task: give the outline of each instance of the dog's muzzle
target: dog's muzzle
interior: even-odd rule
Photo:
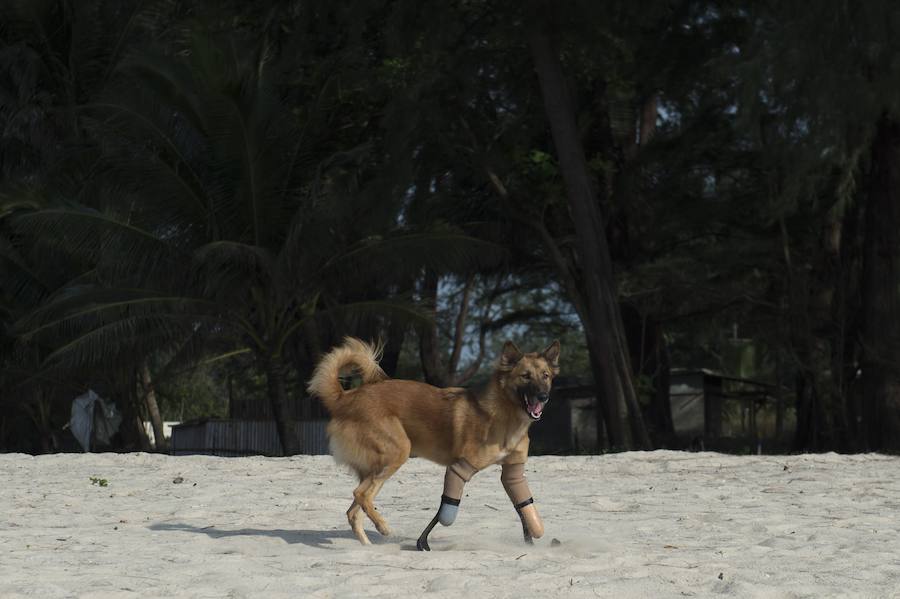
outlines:
[[[524,393],[523,396],[524,407],[530,418],[535,421],[541,418],[544,408],[549,401],[550,398],[549,393],[543,392],[538,393]]]

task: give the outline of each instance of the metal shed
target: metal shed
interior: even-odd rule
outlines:
[[[282,454],[274,421],[260,421],[208,419],[183,423],[172,428],[172,452],[176,455],[201,454],[223,456],[238,456],[255,455],[278,456]],[[294,423],[296,433],[300,441],[300,453],[311,455],[324,455],[329,453],[328,439],[326,433],[327,420],[312,420]]]

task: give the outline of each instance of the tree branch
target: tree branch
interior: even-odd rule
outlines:
[[[470,295],[474,281],[474,275],[470,274],[467,278],[463,288],[459,311],[456,319],[453,340],[453,347],[450,358],[448,369],[448,374],[452,377],[456,371],[458,366],[462,348],[466,322],[468,315]]]
[[[551,260],[557,271],[575,308],[584,323],[586,319],[586,309],[581,298],[582,294],[578,288],[575,278],[569,267],[568,262],[559,247],[542,220],[529,218],[519,212],[512,204],[510,195],[506,187],[497,175],[489,166],[485,165],[485,172],[492,185],[503,203],[507,215],[514,220],[536,231],[539,235],[550,256]]]

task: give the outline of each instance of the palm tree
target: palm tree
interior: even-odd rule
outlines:
[[[268,394],[284,454],[298,451],[287,408],[285,355],[292,337],[300,331],[311,337],[320,328],[345,329],[354,321],[375,313],[414,318],[420,314],[402,301],[385,301],[383,293],[394,276],[407,278],[424,266],[447,268],[490,247],[446,226],[415,230],[399,225],[403,198],[367,193],[362,184],[373,177],[368,140],[346,149],[346,141],[332,135],[339,107],[334,83],[329,79],[297,110],[286,103],[277,86],[278,62],[257,45],[245,43],[236,36],[196,27],[177,56],[150,49],[124,59],[109,83],[92,101],[78,107],[87,128],[102,150],[89,179],[65,202],[20,214],[13,221],[19,233],[51,242],[94,267],[17,323],[22,338],[55,345],[45,364],[49,368],[143,365],[151,354],[179,363],[251,352],[267,381]]]

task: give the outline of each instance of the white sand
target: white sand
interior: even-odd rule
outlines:
[[[519,522],[499,483],[499,467],[479,474],[467,487],[457,523],[449,528],[437,527],[431,535],[432,553],[413,551],[415,539],[437,509],[444,469],[421,460],[411,460],[386,486],[376,502],[394,529],[394,537],[382,538],[368,525],[374,545],[362,548],[349,531],[344,516],[355,480],[328,457],[298,457],[289,459],[182,457],[136,454],[52,455],[48,456],[0,455],[0,598],[17,597],[418,597],[629,597],[900,597],[900,458],[875,455],[746,457],[661,451],[589,457],[535,457],[528,464],[529,481],[546,524],[546,536],[531,547],[522,543]],[[91,483],[90,476],[109,480],[106,488]]]

